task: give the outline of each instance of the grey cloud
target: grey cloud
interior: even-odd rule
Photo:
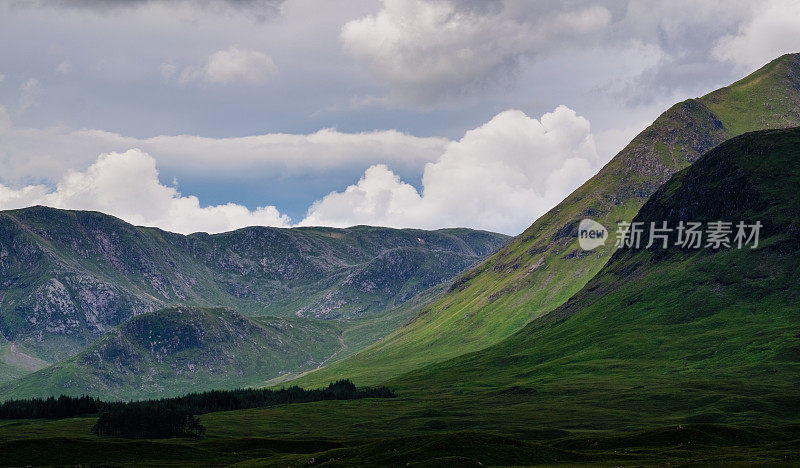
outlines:
[[[170,4],[183,4],[213,10],[227,10],[238,11],[250,15],[258,21],[264,21],[273,18],[279,14],[281,5],[287,0],[162,0],[40,0],[32,3],[39,8],[61,8],[95,10],[101,13],[110,13],[120,10],[127,10],[139,8],[146,5],[155,3]],[[12,6],[21,7],[31,6],[31,3],[17,2]]]
[[[570,54],[579,49],[606,49],[625,48],[631,42],[658,47],[663,55],[659,65],[654,67],[643,61],[639,82],[630,86],[655,86],[648,93],[672,93],[699,78],[703,84],[716,82],[730,73],[730,68],[719,64],[710,53],[719,40],[737,31],[741,24],[752,17],[755,9],[751,3],[738,0],[723,2],[670,1],[534,2],[518,0],[479,2],[397,0],[385,3],[378,13],[351,21],[343,27],[341,38],[345,48],[357,62],[367,66],[388,88],[386,103],[421,108],[437,107],[484,94],[489,90],[515,83],[524,62],[541,60],[556,54]],[[645,93],[628,100],[633,104],[647,101]]]

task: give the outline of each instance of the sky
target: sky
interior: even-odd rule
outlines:
[[[183,233],[228,231],[250,225],[291,226],[321,225],[343,227],[359,224],[425,228],[468,227],[517,235],[589,178],[671,104],[729,84],[783,54],[800,51],[800,0],[738,1],[661,1],[395,0],[47,0],[0,0],[0,210],[42,204],[61,208],[99,210],[130,222]]]

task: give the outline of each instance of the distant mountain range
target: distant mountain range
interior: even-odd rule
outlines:
[[[463,228],[431,231],[360,226],[346,229],[322,228],[285,229],[253,227],[216,235],[200,233],[186,236],[151,228],[136,227],[103,213],[59,210],[43,207],[0,212],[0,383],[76,354],[132,317],[174,306],[227,307],[245,315],[336,320],[354,327],[352,343],[366,344],[406,320],[409,312],[388,314],[430,288],[439,286],[502,246],[508,236]],[[356,322],[369,325],[355,327]]]
[[[613,242],[589,252],[579,248],[576,235],[579,221],[584,218],[592,218],[608,226],[616,226],[618,221],[631,221],[648,198],[676,172],[695,162],[702,154],[728,139],[748,131],[772,128],[785,128],[800,125],[800,54],[787,54],[773,61],[740,81],[696,99],[690,99],[674,105],[637,136],[597,174],[483,263],[457,278],[447,294],[423,309],[414,321],[377,343],[352,356],[303,377],[297,382],[312,386],[327,382],[336,375],[350,377],[362,384],[377,383],[420,367],[485,348],[512,335],[531,321],[554,310],[583,288],[606,263],[614,250]]]

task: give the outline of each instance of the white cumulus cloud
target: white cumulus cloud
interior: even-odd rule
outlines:
[[[95,210],[110,214],[137,225],[156,226],[173,232],[188,233],[203,231],[213,233],[227,231],[251,225],[289,226],[289,218],[280,214],[274,206],[265,206],[250,210],[246,207],[232,203],[201,207],[197,196],[183,196],[175,187],[165,186],[159,182],[155,159],[137,148],[121,153],[109,153],[100,155],[96,161],[84,172],[72,170],[66,173],[53,190],[41,185],[29,185],[16,190],[0,184],[0,209],[13,209],[39,204],[66,209]]]
[[[401,227],[435,228],[461,226],[493,230],[513,234],[518,233],[594,174],[601,163],[588,121],[564,105],[538,119],[530,118],[521,111],[511,110],[500,113],[487,123],[466,133],[460,140],[449,144],[439,159],[425,166],[421,192],[402,180],[384,165],[371,166],[359,181],[342,192],[333,192],[314,204],[301,224],[343,226],[358,224],[374,224]]]
[[[725,36],[719,40],[713,51],[715,57],[735,63],[741,68],[750,71],[759,67],[782,54],[800,52],[800,0],[774,0],[764,3],[754,10],[751,18],[741,24],[737,33]]]
[[[312,204],[300,225],[350,226],[357,224],[429,228],[464,226],[516,234],[565,197],[598,170],[602,162],[588,121],[563,105],[535,120],[518,110],[503,111],[476,129],[468,130],[459,141],[421,140],[428,162],[424,164],[420,190],[403,180],[385,164],[369,163],[384,148],[413,148],[402,133],[343,134],[330,130],[310,135],[277,135],[226,140],[184,136],[138,140],[90,130],[66,133],[60,143],[66,147],[85,139],[96,144],[132,145],[142,143],[158,151],[159,163],[185,159],[204,170],[221,171],[225,167],[252,167],[274,150],[275,161],[298,159],[317,152],[335,160],[326,162],[333,167],[355,159],[349,151],[357,149],[369,166],[359,181],[340,192],[333,192]],[[220,232],[251,225],[290,226],[292,221],[272,205],[252,209],[233,203],[203,207],[195,196],[181,194],[176,187],[160,183],[155,159],[142,149],[104,153],[84,170],[66,168],[54,186],[30,185],[15,187],[0,184],[0,210],[40,204],[61,208],[99,210],[139,225],[155,226],[175,232]],[[4,127],[0,117],[0,134],[13,141],[33,141],[43,136],[37,131]],[[33,173],[50,161],[42,158],[27,168]],[[296,169],[306,171],[314,159],[303,162]],[[76,148],[93,147],[77,143]],[[239,151],[238,159],[230,156]]]
[[[199,81],[214,84],[237,84],[258,85],[267,82],[277,71],[277,67],[271,58],[265,54],[254,50],[242,49],[236,46],[232,46],[227,49],[216,51],[209,56],[204,66],[198,68],[190,67],[183,70],[180,77],[180,82]],[[169,63],[166,67],[162,65],[161,71],[165,76],[173,74],[169,70]]]

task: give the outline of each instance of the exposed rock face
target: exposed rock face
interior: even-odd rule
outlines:
[[[135,227],[113,217],[94,212],[78,212],[36,207],[0,213],[0,333],[9,341],[19,341],[50,362],[68,357],[131,317],[173,305],[228,306],[246,314],[330,318],[362,316],[391,309],[425,289],[443,283],[501,246],[507,236],[480,231],[458,230],[429,231],[376,228],[362,226],[346,229],[310,228],[288,229],[253,227],[216,235],[201,233],[185,236],[150,228]]]

